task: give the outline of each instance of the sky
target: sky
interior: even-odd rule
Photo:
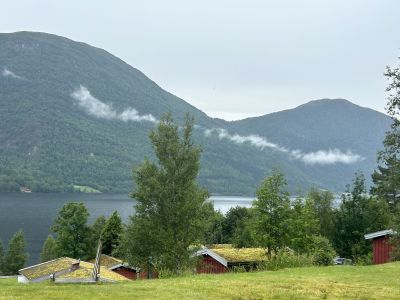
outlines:
[[[279,1],[169,0],[126,1],[120,0],[70,0],[66,1],[52,0],[20,1],[0,0],[0,32],[12,32],[24,30],[52,33],[103,48],[141,71],[163,88],[188,102],[212,116],[230,120],[261,115],[295,107],[312,100],[326,98],[343,98],[360,105],[384,112],[386,102],[385,88],[387,84],[383,74],[387,65],[398,66],[400,53],[400,0],[283,0]]]

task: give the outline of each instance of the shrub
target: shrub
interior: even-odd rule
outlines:
[[[234,266],[232,270],[234,273],[243,273],[247,271],[245,267],[243,266]]]
[[[367,255],[358,256],[355,261],[355,264],[358,265],[363,266],[368,265],[372,265],[373,260],[371,251],[370,253],[366,254]]]
[[[182,277],[194,275],[196,273],[196,269],[191,268],[187,268],[179,270],[179,272],[165,268],[161,268],[157,270],[158,276],[158,278],[162,279],[163,278],[167,278]]]
[[[285,250],[281,250],[272,257],[270,261],[263,262],[259,264],[258,269],[261,270],[277,270],[285,268],[291,268],[302,267],[313,266],[313,257],[305,254],[297,254],[292,251]]]

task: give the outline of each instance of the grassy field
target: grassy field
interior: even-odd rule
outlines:
[[[360,267],[344,266],[320,267],[289,269],[270,272],[240,273],[232,273],[220,275],[199,275],[177,278],[153,280],[143,280],[125,283],[88,285],[57,285],[50,283],[29,284],[25,285],[16,283],[16,279],[0,279],[0,299],[139,299],[277,299],[400,299],[400,263],[391,263],[386,265]]]

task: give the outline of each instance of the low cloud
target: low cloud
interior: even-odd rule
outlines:
[[[289,152],[286,148],[280,146],[274,143],[269,142],[265,138],[258,135],[252,135],[244,136],[236,134],[230,134],[227,130],[220,128],[214,128],[210,129],[206,129],[204,132],[205,136],[209,137],[216,134],[220,140],[224,139],[228,140],[237,144],[243,144],[247,143],[258,148],[262,150],[266,148],[277,150],[281,152]]]
[[[320,150],[313,152],[304,153],[299,150],[293,150],[290,152],[291,156],[306,163],[306,164],[313,165],[317,164],[322,165],[336,164],[337,163],[350,164],[358,162],[365,159],[361,156],[356,154],[349,150],[345,152],[340,151],[340,150],[336,148],[334,149],[324,150]]]
[[[24,79],[24,78],[16,74],[10,70],[6,68],[4,68],[2,73],[3,77],[8,77],[16,79]]]
[[[290,158],[298,160],[308,165],[327,165],[339,163],[350,164],[364,160],[363,157],[350,151],[343,152],[338,149],[320,150],[313,152],[304,152],[300,150],[291,150],[275,143],[270,142],[265,138],[254,134],[245,136],[234,134],[230,134],[227,130],[220,128],[204,129],[204,136],[209,137],[216,135],[221,140],[225,139],[240,145],[245,143],[263,150],[267,148],[284,153],[290,156]]]
[[[90,91],[84,86],[80,86],[80,88],[71,93],[71,97],[78,101],[78,105],[84,109],[87,113],[99,118],[108,119],[115,119],[120,120],[125,122],[132,121],[139,122],[146,121],[156,123],[157,119],[153,115],[149,114],[145,115],[141,115],[133,108],[128,108],[121,112],[117,112],[112,106],[103,102],[91,95]]]

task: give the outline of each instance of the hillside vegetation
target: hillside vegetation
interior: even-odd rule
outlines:
[[[22,285],[17,283],[15,279],[0,279],[0,299],[94,299],[130,299],[134,298],[143,299],[278,299],[400,299],[399,263],[390,263],[383,265],[357,267],[351,266],[343,266],[321,267],[286,269],[278,271],[247,273],[230,273],[218,275],[198,275],[168,279],[150,280],[141,280],[127,283],[88,285],[64,285],[45,283]]]
[[[214,194],[252,195],[258,182],[275,166],[287,175],[290,190],[294,192],[305,191],[312,185],[341,192],[357,170],[362,170],[366,175],[370,174],[375,166],[376,155],[390,122],[386,115],[360,107],[343,100],[323,100],[306,104],[291,110],[235,122],[228,122],[212,118],[183,100],[165,91],[141,72],[104,50],[51,34],[27,32],[0,35],[0,191],[18,191],[23,185],[37,192],[84,190],[75,187],[83,186],[104,192],[128,192],[132,190],[131,167],[137,165],[147,156],[152,158],[148,136],[156,120],[170,110],[179,124],[187,112],[193,115],[197,125],[194,137],[203,148],[200,182]],[[353,163],[309,164],[268,146],[263,148],[254,144],[254,134],[285,149],[312,152],[321,150],[338,149],[343,152],[351,151],[363,158]],[[206,129],[223,130],[229,135],[217,134],[205,135]]]

